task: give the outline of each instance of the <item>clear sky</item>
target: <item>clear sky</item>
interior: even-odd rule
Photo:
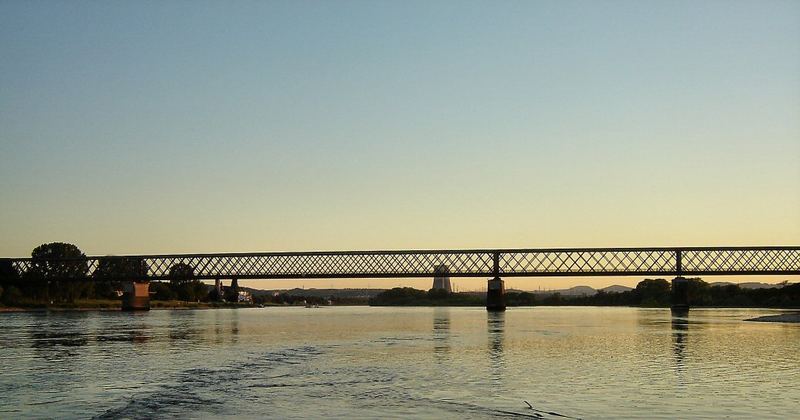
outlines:
[[[106,254],[369,249],[800,244],[800,1],[287,1],[283,2],[17,1],[0,2],[0,256],[26,256],[41,242],[73,242],[89,255]]]

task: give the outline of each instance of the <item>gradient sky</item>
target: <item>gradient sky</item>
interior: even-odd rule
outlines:
[[[73,242],[89,255],[108,254],[362,249],[800,244],[800,2],[794,1],[419,1],[154,2],[145,1],[2,1],[0,8],[0,256],[26,256],[41,242]],[[571,281],[563,279],[542,284],[552,287]],[[339,282],[335,285],[358,286],[364,282]]]

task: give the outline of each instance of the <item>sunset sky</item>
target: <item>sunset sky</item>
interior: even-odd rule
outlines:
[[[632,246],[800,245],[800,1],[484,1],[377,1],[193,2],[1,1],[0,16],[0,257],[23,257],[42,242],[73,242],[89,255],[161,253],[387,249]],[[634,284],[638,279],[511,280],[510,287]],[[322,281],[304,281],[306,287],[426,285],[431,281]],[[465,289],[480,288],[485,279],[455,281]],[[297,282],[257,282],[258,287],[289,287]]]

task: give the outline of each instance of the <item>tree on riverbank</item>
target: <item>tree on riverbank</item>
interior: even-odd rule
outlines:
[[[19,273],[12,263],[10,259],[0,259],[0,285],[5,284],[15,283],[19,281],[20,277]]]
[[[208,296],[207,286],[197,279],[194,268],[184,263],[177,263],[171,267],[169,271],[170,287],[179,300],[192,301],[206,300]]]
[[[373,306],[478,306],[484,304],[484,299],[480,296],[472,294],[462,293],[451,293],[441,289],[430,289],[428,292],[408,287],[394,288],[381,293],[369,300],[369,304]]]
[[[99,259],[97,268],[93,274],[95,281],[95,297],[113,299],[117,297],[116,290],[122,290],[122,281],[129,281],[146,277],[149,269],[148,265],[142,258],[109,256]]]
[[[116,300],[120,299],[116,292],[120,290],[123,282],[134,280],[146,280],[150,268],[142,257],[129,257],[109,256],[100,258],[93,273],[89,275],[89,262],[85,254],[74,244],[55,242],[40,245],[33,250],[30,268],[21,275],[9,259],[0,259],[0,302],[7,306],[38,307],[54,304],[69,306],[79,299],[93,299]],[[154,300],[173,300],[178,299],[191,302],[208,301],[209,287],[197,279],[193,267],[183,263],[172,266],[169,272],[170,282],[152,282],[150,288]]]
[[[660,307],[669,306],[671,301],[671,283],[664,279],[645,279],[637,284],[636,288],[631,292],[634,296],[634,301],[638,301],[638,305],[653,307]]]
[[[31,267],[23,276],[23,293],[36,299],[47,301],[62,302],[73,302],[78,298],[91,296],[93,291],[93,283],[87,279],[88,267],[85,254],[76,246],[68,243],[55,242],[40,245],[32,251]]]
[[[671,283],[664,279],[645,279],[633,290],[616,293],[600,291],[594,295],[574,296],[563,295],[559,293],[543,294],[536,294],[528,292],[508,292],[506,296],[507,306],[626,306],[669,307],[671,303]],[[722,307],[761,307],[794,308],[800,307],[800,284],[783,284],[782,287],[755,289],[742,288],[737,285],[712,286],[697,277],[689,280],[689,302],[691,306]],[[370,300],[370,306],[481,306],[485,304],[485,297],[477,294],[442,294],[441,291],[431,292],[406,287],[387,290]]]

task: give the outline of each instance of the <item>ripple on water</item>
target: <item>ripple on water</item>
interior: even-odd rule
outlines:
[[[156,311],[146,314],[89,313],[78,316],[16,314],[2,319],[4,328],[0,356],[5,368],[0,371],[0,418],[34,417],[85,418],[217,417],[224,416],[298,418],[335,417],[448,417],[471,418],[504,417],[663,418],[718,417],[788,418],[795,413],[800,375],[800,328],[737,321],[759,315],[759,311],[697,311],[685,319],[673,319],[668,311],[625,308],[549,308],[513,309],[500,316],[469,308],[327,308],[323,312],[273,308],[249,311]]]

